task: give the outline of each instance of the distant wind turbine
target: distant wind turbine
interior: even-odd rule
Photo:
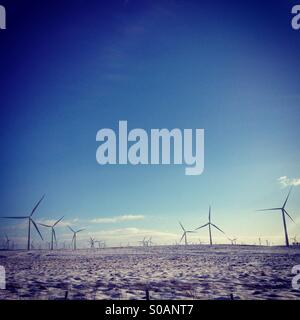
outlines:
[[[137,241],[140,243],[141,243],[142,246],[146,246],[147,244],[146,237],[144,237],[143,240]]]
[[[72,242],[74,250],[76,250],[76,241],[77,233],[81,232],[82,231],[86,229],[82,229],[75,231],[69,226],[68,227],[73,234]]]
[[[236,245],[237,238],[232,239],[228,238],[228,239],[231,243],[231,245]]]
[[[219,227],[218,228],[215,224],[211,223],[211,206],[209,206],[209,219],[208,223],[197,228],[194,230],[198,230],[207,226],[208,226],[209,231],[210,245],[212,245],[213,244],[212,239],[211,226],[212,226],[225,235],[226,235],[224,231],[222,231]]]
[[[179,223],[183,231],[182,238],[181,236],[180,243],[184,238],[185,242],[185,245],[188,245],[187,237],[187,233],[194,233],[194,231],[190,231],[185,229],[180,221]]]
[[[7,235],[8,234],[5,234],[6,242],[5,241],[5,246],[6,250],[9,250],[10,246],[10,240]]]
[[[98,247],[99,249],[104,248],[104,241],[99,240],[95,240],[95,243],[98,243]]]
[[[52,225],[45,224],[41,223],[39,223],[39,225],[49,228],[51,228],[51,248],[49,249],[53,250],[53,245],[54,239],[56,244],[57,244],[57,240],[55,231],[54,227],[65,217],[63,217],[58,220]]]
[[[94,238],[90,237],[89,244],[90,242],[90,248],[93,249],[95,248],[95,243],[97,242]]]
[[[0,218],[13,219],[28,219],[28,235],[27,250],[30,250],[31,240],[31,223],[34,226],[41,239],[43,240],[43,238],[38,228],[36,223],[32,218],[33,215],[36,210],[44,198],[45,196],[44,194],[42,197],[37,203],[31,212],[29,216],[12,216],[2,217]]]
[[[256,210],[259,211],[281,211],[282,215],[284,230],[285,237],[285,241],[287,248],[289,245],[289,241],[287,228],[286,221],[286,214],[295,224],[295,222],[286,210],[285,207],[289,198],[292,188],[293,187],[291,187],[288,194],[286,199],[282,207],[266,209]]]
[[[291,239],[293,240],[293,244],[296,245],[298,243],[297,240],[297,236],[295,236]]]

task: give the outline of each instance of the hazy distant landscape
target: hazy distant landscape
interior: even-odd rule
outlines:
[[[40,250],[26,251],[0,251],[0,264],[6,268],[6,275],[7,281],[6,290],[0,290],[0,299],[66,299],[141,299],[146,299],[146,289],[149,289],[150,299],[228,299],[232,298],[237,299],[300,299],[300,291],[292,289],[291,281],[293,276],[291,272],[292,267],[300,263],[300,248],[294,247],[234,246],[224,245],[213,246],[199,245],[179,246],[138,247],[94,249],[44,251]]]

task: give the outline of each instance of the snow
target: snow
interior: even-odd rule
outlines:
[[[293,290],[291,283],[293,276],[291,272],[293,266],[300,265],[300,248],[216,245],[211,247],[207,245],[190,245],[186,247],[181,246],[134,247],[97,249],[91,250],[83,249],[75,251],[65,250],[44,251],[40,250],[28,251],[0,251],[0,264],[6,268],[6,290],[0,290],[0,299],[64,299],[67,291],[69,299],[145,299],[145,289],[149,290],[151,299],[230,299],[231,293],[235,299],[300,299],[300,290]]]

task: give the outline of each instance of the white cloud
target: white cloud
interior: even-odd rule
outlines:
[[[98,224],[105,223],[115,223],[129,221],[133,221],[144,220],[145,217],[142,215],[121,215],[123,216],[109,217],[105,217],[97,218],[90,220],[90,223],[100,223]]]
[[[283,188],[290,186],[300,186],[300,178],[288,178],[287,176],[283,176],[279,178],[278,179],[279,183],[281,184]]]

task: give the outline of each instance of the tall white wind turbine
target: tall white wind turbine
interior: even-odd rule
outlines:
[[[43,241],[43,238],[38,228],[36,223],[33,219],[32,217],[34,213],[44,198],[45,196],[44,194],[41,199],[40,199],[32,210],[29,216],[10,216],[2,217],[0,218],[11,219],[28,219],[28,235],[27,250],[30,250],[31,240],[31,224],[33,225],[40,237]]]
[[[226,235],[224,231],[221,230],[221,229],[211,222],[211,206],[209,206],[209,219],[208,223],[205,224],[195,229],[196,230],[198,230],[207,226],[208,226],[209,233],[210,245],[214,244],[213,243],[212,241],[212,237],[211,226],[212,226],[225,235]]]
[[[186,230],[180,221],[179,223],[183,231],[182,238],[181,236],[180,243],[184,238],[185,242],[185,245],[188,245],[187,237],[187,233],[194,233],[194,231]]]
[[[49,228],[51,228],[51,248],[49,249],[53,250],[53,245],[54,239],[56,244],[57,244],[57,240],[56,236],[55,229],[54,230],[55,226],[65,217],[63,217],[58,220],[52,225],[42,224],[44,223],[39,223],[39,225]]]
[[[68,227],[71,231],[72,233],[73,231],[72,245],[73,243],[73,249],[76,250],[76,243],[77,233],[81,232],[82,231],[86,229],[81,229],[76,231],[74,230],[69,226]]]
[[[295,224],[295,222],[290,215],[286,210],[285,208],[291,192],[292,188],[292,186],[289,191],[285,201],[284,202],[282,207],[273,208],[257,210],[258,211],[281,211],[283,223],[285,239],[286,246],[289,247],[289,240],[287,228],[286,221],[286,214]]]

